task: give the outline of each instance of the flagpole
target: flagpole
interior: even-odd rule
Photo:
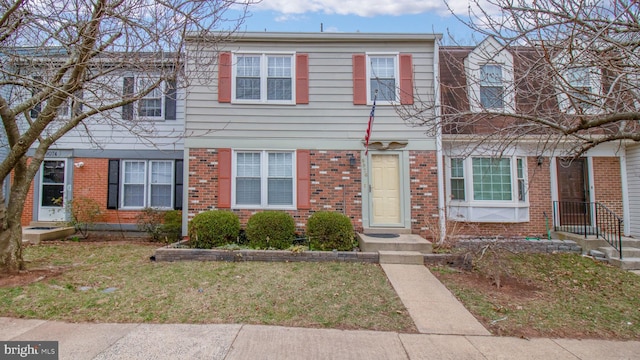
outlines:
[[[365,135],[365,156],[369,155],[368,154],[368,147],[372,132],[372,128],[373,126],[376,103],[378,93],[378,89],[375,89],[374,95],[373,104],[370,114],[368,125]]]

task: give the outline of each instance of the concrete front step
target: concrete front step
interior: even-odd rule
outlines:
[[[622,261],[618,258],[609,258],[608,260],[611,265],[618,267],[624,270],[640,270],[640,257],[631,257],[629,258],[623,257]]]
[[[640,258],[640,249],[638,248],[627,247],[623,247],[622,252],[622,258]],[[601,247],[596,250],[604,253],[607,258],[619,258],[619,254],[618,250],[617,250],[612,247],[609,246],[605,247]]]
[[[424,254],[414,251],[379,251],[379,264],[394,264],[417,265],[424,265]]]
[[[370,234],[364,234],[358,233],[359,246],[362,251],[367,252],[390,251],[413,251],[425,254],[432,253],[432,243],[418,235],[412,234],[388,234],[381,237]]]
[[[591,250],[595,250],[601,247],[609,247],[610,245],[607,241],[601,238],[598,238],[594,235],[588,235],[585,239],[584,235],[558,231],[552,233],[552,238],[556,238],[562,240],[572,240],[579,244],[582,248],[583,252],[587,253]],[[623,249],[628,247],[635,248],[640,248],[640,239],[631,238],[627,237],[622,237],[622,245]]]
[[[62,239],[72,235],[76,232],[74,227],[65,227],[37,226],[31,226],[29,227],[23,228],[22,232],[23,236],[23,242],[28,242],[32,244],[39,244],[41,241]]]

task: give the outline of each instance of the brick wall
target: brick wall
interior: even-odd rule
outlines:
[[[359,155],[358,151],[310,151],[311,210],[292,210],[286,211],[293,216],[296,222],[297,231],[303,233],[308,217],[314,212],[324,210],[342,212],[349,216],[356,231],[362,231],[361,207],[362,203],[361,190],[361,173]],[[201,212],[218,208],[218,154],[216,149],[189,149],[189,177],[188,192],[189,220]],[[253,209],[233,209],[239,217],[241,222],[244,226],[253,213],[263,210]],[[351,166],[349,160],[351,156],[355,157],[357,165]]]
[[[527,157],[528,181],[528,189],[527,194],[530,206],[529,211],[529,222],[519,223],[482,223],[460,222],[449,225],[452,236],[469,236],[492,237],[498,236],[505,237],[525,237],[529,236],[546,237],[546,232],[544,212],[549,216],[549,226],[552,227],[552,203],[551,198],[549,158],[545,158],[542,165],[538,166],[537,161],[537,157]],[[449,185],[445,181],[445,186]]]
[[[592,157],[593,168],[595,200],[602,203],[619,216],[623,217],[622,198],[622,188],[620,166],[620,162],[618,157]]]
[[[428,239],[433,240],[435,230],[437,233],[439,219],[438,215],[438,195],[437,172],[436,151],[411,151],[409,155],[410,175],[411,214],[412,232],[420,235]]]

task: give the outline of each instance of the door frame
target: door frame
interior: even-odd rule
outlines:
[[[409,156],[408,151],[382,151],[370,150],[366,156],[362,153],[363,164],[362,165],[362,197],[363,201],[362,212],[363,228],[388,228],[411,229],[410,208],[410,202],[407,195],[409,192]],[[372,155],[396,155],[398,159],[400,190],[400,222],[396,224],[373,224],[373,200],[371,195],[372,177]]]
[[[69,164],[72,163],[69,158],[45,158],[40,166],[38,173],[37,192],[37,196],[34,196],[34,208],[37,217],[35,217],[38,221],[61,222],[67,220],[67,210],[66,203],[71,200],[70,181],[71,173]],[[63,202],[61,208],[47,207],[43,207],[42,204],[43,193],[42,188],[45,185],[42,178],[44,165],[46,161],[63,161],[64,163]],[[58,217],[48,215],[53,211],[61,215]]]
[[[586,167],[586,171],[584,171],[585,185],[587,193],[587,197],[586,201],[591,203],[595,202],[595,196],[593,180],[594,178],[592,156],[585,156],[580,159],[583,159]],[[551,191],[552,208],[555,201],[560,201],[558,171],[559,161],[560,157],[552,157],[550,165]],[[589,220],[591,224],[595,223],[595,214],[591,210]],[[559,214],[555,214],[555,218],[554,220],[556,224],[560,224]]]

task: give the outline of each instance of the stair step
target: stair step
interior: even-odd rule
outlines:
[[[622,252],[623,258],[629,257],[631,258],[640,257],[640,249],[636,248],[628,247],[623,247],[623,251]],[[598,248],[598,251],[602,252],[609,258],[619,258],[619,254],[618,251],[613,248],[609,246],[607,247],[602,247]]]
[[[365,252],[392,251],[415,251],[425,254],[432,253],[432,243],[418,235],[412,234],[388,234],[379,237],[372,234],[362,234],[358,234],[359,245],[360,249]],[[396,236],[394,237],[387,237],[386,235],[391,236]]]
[[[422,253],[414,251],[379,251],[379,264],[405,264],[420,265],[424,265],[424,256]]]
[[[622,261],[618,258],[611,258],[609,259],[609,263],[614,266],[618,267],[624,270],[640,270],[640,257],[633,257],[627,258],[623,257]]]

